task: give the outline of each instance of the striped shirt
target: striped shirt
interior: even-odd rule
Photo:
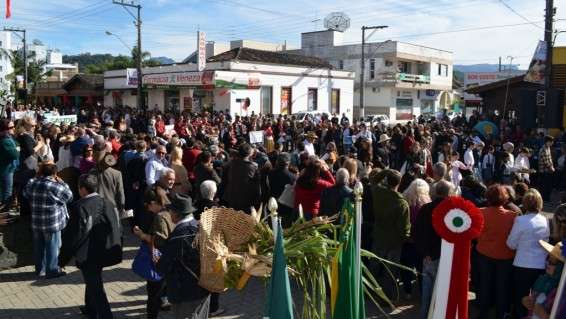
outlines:
[[[32,178],[24,188],[24,196],[29,200],[32,214],[32,229],[36,231],[51,232],[55,232],[60,231],[66,227],[69,216],[67,210],[66,204],[72,200],[73,196],[72,192],[67,184],[63,182],[58,182],[51,177]]]

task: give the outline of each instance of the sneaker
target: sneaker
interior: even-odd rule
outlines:
[[[160,310],[163,311],[170,311],[172,306],[168,301],[161,303]]]
[[[213,316],[212,317],[220,315],[224,313],[226,311],[222,308],[218,308],[216,311],[212,312],[209,313],[209,316]]]
[[[46,275],[45,279],[52,279],[61,277],[67,275],[67,273],[63,271],[59,271],[59,272],[54,274],[48,275]]]
[[[86,316],[89,314],[89,311],[87,307],[85,306],[79,306],[79,309],[81,313],[82,314]]]

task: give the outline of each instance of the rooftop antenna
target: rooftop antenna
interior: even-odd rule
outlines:
[[[330,30],[343,32],[349,28],[350,26],[350,18],[343,12],[331,12],[324,20],[324,27]]]

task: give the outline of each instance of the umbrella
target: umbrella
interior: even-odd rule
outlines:
[[[478,123],[474,126],[474,130],[478,131],[484,138],[488,137],[489,135],[493,136],[497,136],[499,134],[499,130],[495,124],[489,121],[483,121]]]

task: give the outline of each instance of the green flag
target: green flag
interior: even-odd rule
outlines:
[[[277,225],[275,247],[273,255],[273,260],[271,276],[267,290],[267,300],[264,313],[264,318],[277,319],[293,319],[292,299],[285,255],[283,241],[283,232],[279,219]]]
[[[346,209],[346,224],[343,232],[339,249],[333,262],[332,271],[332,319],[365,319],[365,307],[363,290],[361,276],[361,263],[357,241],[356,230],[357,230],[356,215],[352,204],[348,202]]]

